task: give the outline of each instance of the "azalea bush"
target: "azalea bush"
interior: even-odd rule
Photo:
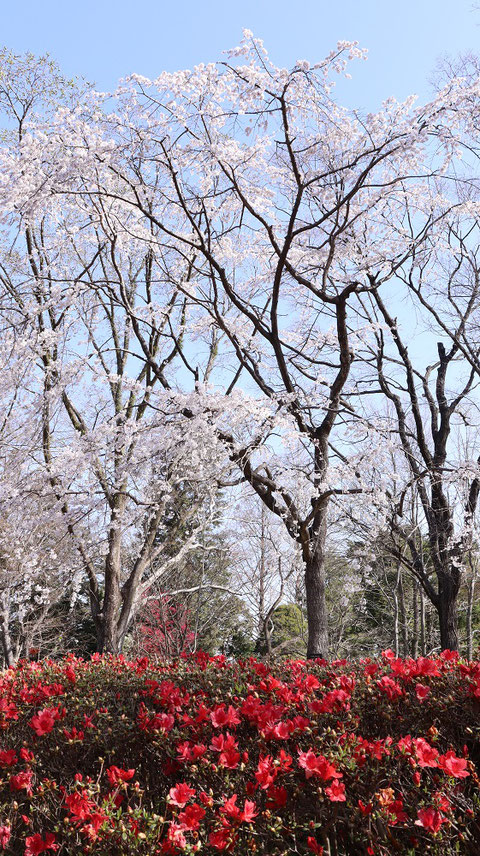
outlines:
[[[21,662],[0,677],[0,850],[12,854],[174,854],[324,854],[377,856],[395,853],[476,854],[480,851],[480,777],[480,663],[460,661],[455,653],[445,651],[436,659],[398,660],[388,651],[377,661],[289,661],[270,667],[253,659],[236,663],[201,653],[164,664],[94,656],[87,662],[71,656],[61,661]]]

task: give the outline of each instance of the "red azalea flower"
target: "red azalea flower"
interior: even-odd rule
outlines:
[[[376,681],[378,688],[387,696],[389,700],[393,700],[400,697],[404,695],[404,691],[398,683],[388,676],[385,676],[380,679]]]
[[[316,756],[311,748],[305,752],[299,751],[299,766],[305,769],[305,774],[308,779],[314,775],[321,777],[325,781],[331,778],[337,779],[342,777],[342,774],[338,772],[334,766],[322,755]]]
[[[124,770],[113,765],[107,769],[107,775],[110,785],[113,786],[118,784],[122,782],[126,782],[132,779],[135,773],[135,769]]]
[[[14,703],[8,702],[6,698],[0,698],[0,714],[7,720],[18,720],[18,709]]]
[[[220,810],[221,813],[235,820],[239,818],[241,813],[240,808],[236,804],[238,796],[237,794],[233,794],[230,798],[226,800]]]
[[[25,748],[21,748],[19,753],[22,760],[28,763],[30,763],[34,761],[34,753],[29,750]]]
[[[390,815],[389,824],[394,825],[397,823],[401,823],[405,822],[409,819],[407,815],[403,809],[403,801],[400,797],[391,803],[388,807],[388,811]]]
[[[292,756],[281,749],[276,759],[276,763],[278,771],[286,771],[290,769],[292,765]]]
[[[182,850],[186,847],[187,841],[184,835],[183,828],[177,823],[171,820],[167,835],[167,841],[172,845]]]
[[[49,849],[54,850],[58,849],[59,845],[55,843],[55,835],[52,833],[46,833],[44,840],[40,834],[37,833],[32,836],[27,837],[25,841],[26,847],[24,852],[24,856],[36,856],[39,854],[44,852]]]
[[[175,722],[175,718],[173,714],[159,713],[149,720],[146,727],[151,731],[158,731],[162,733],[168,733],[173,729]]]
[[[320,687],[320,683],[316,676],[312,675],[313,674],[309,674],[305,676],[303,682],[303,686],[310,692],[319,688]]]
[[[314,837],[310,836],[307,839],[307,845],[310,850],[317,856],[323,856],[323,847],[318,843]]]
[[[263,789],[267,789],[274,782],[277,775],[277,771],[273,763],[273,759],[270,755],[265,757],[261,757],[259,760],[255,777],[259,786]]]
[[[214,711],[210,712],[210,718],[213,725],[218,728],[226,726],[233,726],[240,723],[241,720],[235,708],[231,704],[226,711],[224,704],[217,706]]]
[[[15,750],[12,749],[8,750],[0,750],[0,767],[5,767],[12,766],[16,763],[18,759]]]
[[[437,806],[441,811],[445,813],[451,811],[452,807],[451,803],[445,795],[441,792],[436,792],[433,796],[435,800]]]
[[[80,732],[74,725],[69,733],[68,729],[63,729],[63,732],[67,740],[77,741],[81,742],[84,738],[84,731],[80,730]]]
[[[178,822],[183,828],[191,830],[196,830],[199,828],[200,822],[206,814],[205,809],[197,803],[193,803],[192,805],[186,806],[184,810],[178,814]]]
[[[119,792],[117,792],[114,797],[113,799],[113,803],[116,808],[119,808],[122,803],[123,803],[124,799],[125,798],[123,794]]]
[[[395,653],[391,649],[387,649],[381,653],[382,658],[386,659],[387,660],[392,660],[396,659]]]
[[[268,800],[267,804],[267,808],[280,808],[286,804],[288,795],[286,789],[282,786],[277,786],[273,785],[268,788],[267,793]]]
[[[292,725],[288,722],[283,721],[276,724],[273,729],[273,735],[278,739],[284,740],[288,739],[292,731]]]
[[[398,741],[397,746],[402,754],[412,754],[413,750],[413,742],[411,737],[408,733]]]
[[[423,702],[427,697],[430,693],[430,687],[418,683],[415,688],[417,698],[419,702]]]
[[[225,827],[210,833],[209,840],[210,845],[215,849],[220,850],[231,849],[236,841],[236,837],[230,827]]]
[[[58,708],[45,708],[39,711],[35,716],[33,716],[30,722],[30,726],[35,732],[37,736],[42,736],[51,732],[54,726],[55,720],[59,718],[59,713]]]
[[[331,785],[324,790],[326,794],[332,802],[341,802],[346,801],[345,785],[337,780],[334,780]]]
[[[8,846],[11,835],[11,827],[8,825],[2,825],[0,828],[0,846],[4,851]]]
[[[438,766],[449,775],[458,778],[467,778],[470,774],[467,769],[467,760],[465,759],[458,758],[452,750],[449,750],[446,754],[439,757],[438,760]]]
[[[189,800],[195,795],[196,791],[187,784],[185,783],[180,783],[171,788],[168,795],[170,804],[183,809]]]
[[[253,801],[245,800],[243,810],[240,815],[240,821],[243,822],[250,823],[258,814],[255,803]]]
[[[418,810],[418,818],[415,822],[415,824],[421,826],[435,835],[440,829],[442,824],[448,822],[446,818],[438,810],[433,807],[428,807],[428,808]]]
[[[65,803],[72,815],[79,820],[86,820],[90,813],[90,809],[95,805],[86,796],[78,792],[74,792],[65,798]]]
[[[224,767],[228,769],[234,769],[238,766],[240,759],[240,753],[234,749],[230,748],[222,752],[219,756],[219,761],[218,759],[219,766]]]
[[[81,832],[89,838],[89,840],[94,841],[97,839],[99,830],[108,819],[108,816],[101,811],[99,809],[88,816],[88,823],[81,826]]]
[[[19,773],[15,775],[10,776],[9,782],[11,791],[19,791],[25,789],[28,796],[32,794],[31,784],[33,775],[31,771],[25,771]]]
[[[220,752],[223,750],[225,738],[223,734],[213,736],[209,747],[212,751],[216,751]]]
[[[426,741],[422,738],[418,738],[413,740],[417,757],[418,763],[420,767],[438,767],[438,764],[437,760],[439,756],[439,752]]]
[[[438,677],[440,676],[440,672],[436,663],[436,662],[428,658],[419,657],[416,662],[416,674],[424,676],[433,676]]]
[[[455,661],[459,659],[459,655],[458,651],[450,650],[451,649],[446,649],[439,653],[439,657],[445,661]]]

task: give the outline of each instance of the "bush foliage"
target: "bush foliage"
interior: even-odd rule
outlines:
[[[480,760],[480,663],[461,661],[453,652],[444,652],[436,659],[400,660],[387,650],[379,661],[289,661],[270,667],[251,658],[241,663],[201,654],[162,664],[93,655],[89,662],[70,656],[61,661],[21,662],[0,677],[0,849],[11,854],[164,854],[315,854],[377,856],[389,854],[478,854],[480,850],[480,781],[477,774]]]

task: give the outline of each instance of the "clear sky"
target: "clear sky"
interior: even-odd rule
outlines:
[[[112,89],[119,78],[134,71],[152,78],[165,69],[190,68],[198,63],[219,60],[222,50],[238,45],[244,26],[263,39],[274,63],[287,66],[302,58],[317,62],[341,39],[355,39],[369,50],[369,63],[357,63],[352,70],[354,78],[346,91],[342,85],[342,99],[351,106],[372,110],[386,97],[393,95],[401,99],[414,92],[423,97],[428,91],[428,80],[439,57],[471,51],[477,52],[480,47],[480,13],[474,0],[331,0],[243,0],[237,3],[214,0],[136,0],[83,0],[79,3],[66,0],[0,0],[2,43],[15,52],[51,53],[67,75],[82,74],[103,90]]]

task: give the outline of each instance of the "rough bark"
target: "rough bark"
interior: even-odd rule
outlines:
[[[448,649],[453,650],[458,650],[458,637],[457,616],[456,601],[459,587],[456,583],[451,574],[446,573],[439,576],[439,603],[438,608],[440,631],[440,642],[442,650]]]
[[[8,624],[8,616],[5,611],[2,611],[0,618],[0,633],[5,667],[8,668],[14,665],[15,659]]]
[[[329,648],[328,617],[325,595],[325,550],[327,531],[327,506],[325,502],[315,517],[315,527],[312,539],[312,549],[305,563],[305,579],[308,631],[307,659],[321,658],[328,658]]]
[[[112,516],[108,544],[108,551],[105,562],[105,590],[103,604],[103,613],[101,647],[101,653],[107,653],[116,654],[120,653],[120,637],[118,623],[122,598],[120,587],[122,550],[121,518],[125,503],[123,498],[116,497],[114,510]]]

